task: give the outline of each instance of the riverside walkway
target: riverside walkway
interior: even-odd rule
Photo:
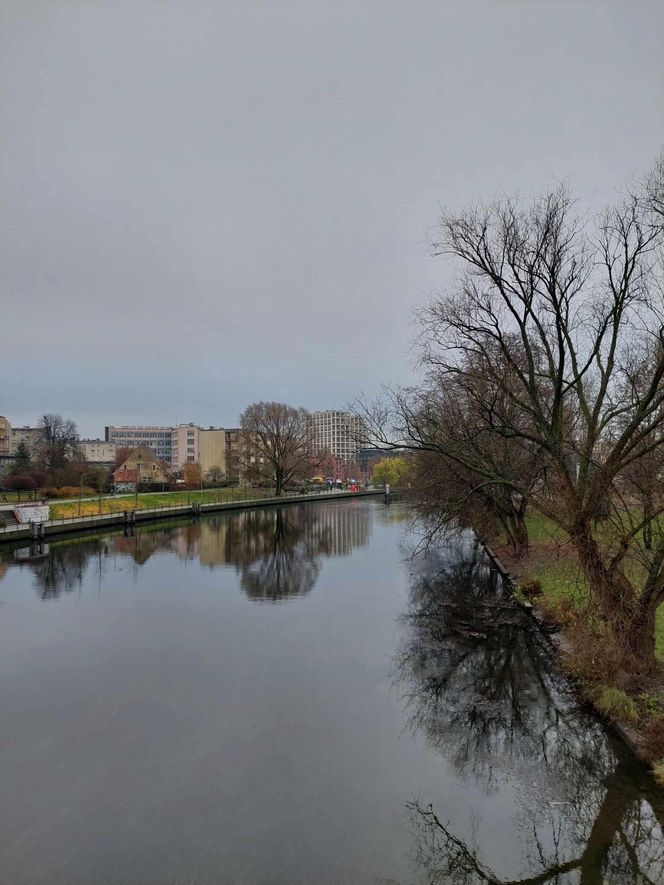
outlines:
[[[0,526],[0,544],[26,540],[34,540],[50,536],[104,527],[131,525],[144,522],[182,517],[196,517],[206,513],[247,509],[324,500],[336,500],[381,495],[385,495],[381,489],[360,491],[319,491],[261,498],[248,498],[219,502],[177,504],[136,509],[121,510],[116,512],[51,520],[41,523],[29,523]]]

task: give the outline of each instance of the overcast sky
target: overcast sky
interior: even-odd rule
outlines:
[[[102,435],[104,423],[196,423],[232,426],[247,403],[270,398],[313,409],[341,407],[363,390],[371,395],[381,382],[402,382],[411,376],[411,310],[447,281],[444,259],[428,257],[426,241],[442,205],[459,207],[479,197],[515,191],[526,196],[564,178],[596,207],[611,199],[626,178],[644,172],[664,144],[664,2],[510,0],[439,2],[153,0],[4,0],[0,6],[1,121],[0,282],[0,410],[13,424],[32,423],[46,410],[75,418],[83,435]]]

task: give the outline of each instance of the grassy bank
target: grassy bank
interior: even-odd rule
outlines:
[[[590,599],[589,590],[576,557],[564,532],[544,516],[535,514],[527,519],[531,551],[520,561],[515,561],[507,548],[500,548],[501,557],[506,560],[517,581],[527,585],[529,581],[537,581],[541,587],[540,601],[548,613],[554,617],[558,614],[564,618],[566,612],[583,611]],[[658,611],[656,626],[656,655],[664,663],[664,605]]]
[[[246,487],[232,487],[228,488],[210,489],[178,492],[150,493],[117,497],[107,496],[100,499],[80,501],[76,500],[50,505],[50,519],[62,519],[120,512],[125,510],[144,509],[186,505],[194,503],[222,503],[269,497],[273,494],[272,490],[263,488],[257,489]]]
[[[497,551],[513,575],[517,587],[546,619],[557,624],[568,648],[563,657],[563,667],[578,681],[585,697],[608,719],[635,730],[642,755],[649,759],[657,776],[664,778],[664,604],[658,611],[656,622],[656,655],[661,664],[658,673],[646,679],[636,679],[621,671],[617,663],[619,657],[599,618],[595,617],[590,592],[576,556],[565,533],[544,517],[532,514],[528,520],[530,546],[529,553],[517,562],[504,545]]]

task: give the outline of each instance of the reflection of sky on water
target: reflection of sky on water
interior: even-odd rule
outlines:
[[[661,795],[646,771],[576,706],[574,695],[556,674],[548,645],[507,598],[468,534],[424,557],[408,560],[407,509],[377,501],[317,503],[228,514],[194,523],[82,538],[2,554],[0,592],[0,699],[3,715],[0,880],[53,885],[105,885],[121,881],[147,883],[335,883],[557,882],[662,881]]]

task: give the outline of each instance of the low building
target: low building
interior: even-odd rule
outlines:
[[[134,492],[137,488],[139,473],[138,469],[125,469],[119,468],[113,474],[114,486],[115,492]]]
[[[85,461],[89,463],[108,465],[113,464],[119,447],[114,443],[103,440],[95,439],[84,439],[79,441],[78,446]]]
[[[25,443],[31,456],[34,458],[38,455],[44,438],[44,433],[42,428],[36,427],[23,426],[21,427],[13,427],[11,431],[11,453],[15,454],[21,442]]]
[[[158,459],[151,448],[147,446],[139,446],[132,450],[126,459],[114,472],[113,477],[116,491],[134,491],[137,485],[158,485],[170,482],[171,476],[169,465]]]

